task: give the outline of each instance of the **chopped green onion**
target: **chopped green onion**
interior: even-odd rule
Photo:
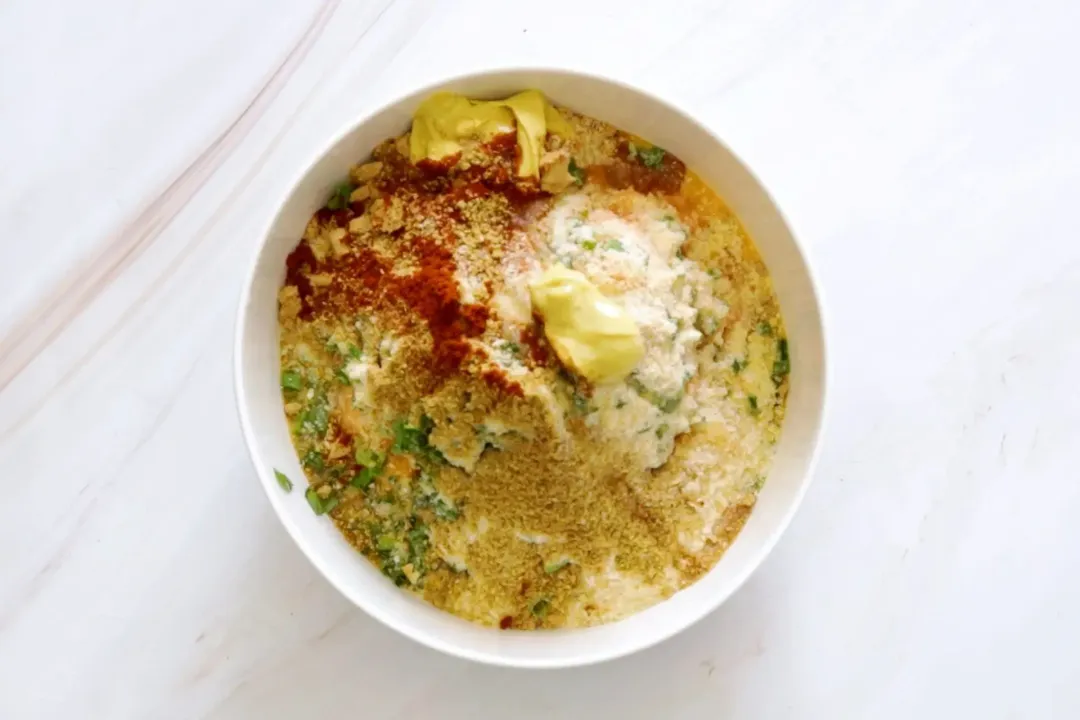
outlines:
[[[302,464],[306,467],[310,468],[316,471],[322,471],[325,466],[325,461],[322,455],[317,449],[309,449],[302,459]]]
[[[446,521],[452,521],[457,519],[460,515],[460,510],[441,497],[437,497],[434,503],[433,509],[435,514],[438,519]]]
[[[564,558],[544,565],[544,571],[548,574],[553,574],[566,567],[572,563],[569,558]]]
[[[351,358],[355,359],[359,359],[361,356],[361,352],[360,348],[356,345],[350,343],[347,348],[347,353]]]
[[[583,248],[587,250],[592,250],[596,248],[597,244],[595,240],[586,240],[581,243]]]
[[[534,603],[531,608],[533,615],[540,619],[544,619],[546,616],[550,608],[550,602],[545,598],[541,598]]]
[[[345,385],[351,385],[351,380],[344,370],[339,368],[334,371],[334,377],[340,384]]]
[[[351,183],[346,182],[338,185],[334,190],[333,193],[327,202],[326,207],[331,210],[338,210],[346,208],[350,205],[350,196],[355,188]]]
[[[302,389],[304,384],[302,375],[298,372],[293,370],[286,370],[281,373],[281,387],[286,390],[291,391],[298,391]]]
[[[771,337],[774,333],[772,326],[767,322],[763,321],[758,323],[757,328],[756,327],[758,333],[764,336]]]
[[[607,240],[606,247],[607,249],[617,251],[625,251],[625,247],[619,240],[615,239]]]
[[[357,447],[354,453],[354,458],[357,464],[370,468],[373,467],[381,466],[385,459],[381,454],[368,448]]]
[[[305,497],[309,505],[316,515],[322,515],[327,513],[334,509],[339,504],[340,500],[337,496],[330,496],[324,500],[317,492],[314,487],[308,487],[305,493]]]
[[[286,492],[290,492],[293,487],[293,483],[285,474],[278,470],[274,469],[276,479],[280,487]]]
[[[376,546],[378,550],[387,551],[394,549],[397,544],[397,539],[395,536],[388,534],[382,534],[377,539]]]
[[[438,449],[430,445],[428,438],[434,426],[433,421],[426,415],[421,418],[420,427],[411,426],[403,420],[396,420],[391,427],[394,439],[393,450],[400,453],[411,453],[438,462],[445,462],[442,454]]]
[[[585,169],[579,166],[572,157],[569,162],[568,169],[569,174],[574,178],[578,185],[584,185],[586,178],[586,174]]]
[[[790,373],[790,361],[787,338],[782,338],[778,340],[777,357],[774,362],[771,376],[775,384],[779,385],[782,381],[784,377]]]
[[[759,411],[758,400],[757,395],[749,395],[748,400],[749,406],[752,414],[757,415]]]
[[[370,486],[381,470],[381,468],[375,468],[365,467],[353,477],[349,484],[359,489],[365,489]]]

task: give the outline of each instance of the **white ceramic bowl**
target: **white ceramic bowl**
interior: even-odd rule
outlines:
[[[656,97],[611,80],[564,71],[514,70],[485,72],[451,79],[412,93],[359,120],[321,150],[299,174],[261,235],[242,294],[235,337],[235,385],[243,432],[259,477],[273,508],[299,547],[332,585],[367,613],[412,639],[452,655],[493,664],[524,667],[567,667],[599,662],[646,648],[688,627],[724,602],[763,560],[788,525],[809,484],[823,423],[826,373],[822,315],[810,268],[784,217],[759,181],[720,140],[691,118]],[[302,483],[302,471],[291,443],[280,392],[276,295],[284,279],[286,258],[301,237],[307,222],[357,161],[366,158],[377,143],[406,130],[416,104],[434,90],[449,89],[474,97],[503,97],[527,88],[537,88],[555,102],[637,134],[673,152],[710,184],[742,220],[771,271],[789,335],[792,369],[787,413],[772,469],[747,524],[717,566],[695,584],[657,605],[620,622],[587,629],[543,631],[503,631],[476,626],[444,612],[395,586],[345,541],[329,520],[312,514],[300,485],[288,495],[275,482],[275,467]]]

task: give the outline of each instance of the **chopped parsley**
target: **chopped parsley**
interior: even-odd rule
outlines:
[[[334,371],[334,377],[340,384],[347,385],[351,385],[351,380],[342,368],[339,368]]]
[[[767,322],[763,321],[758,323],[756,329],[759,334],[767,337],[771,337],[774,332],[772,326]]]
[[[626,381],[629,387],[635,391],[638,395],[652,404],[664,413],[670,413],[675,411],[680,405],[684,395],[684,391],[680,390],[675,396],[665,396],[650,388],[644,385],[636,376],[632,375]]]
[[[586,178],[586,174],[585,169],[579,166],[572,157],[569,162],[568,169],[569,174],[574,178],[578,185],[584,185]]]
[[[326,207],[331,210],[340,210],[349,207],[350,203],[350,196],[355,188],[351,183],[346,182],[336,186],[331,196],[326,203]]]
[[[597,245],[596,240],[584,240],[581,244],[584,249],[589,250],[594,250]]]
[[[628,154],[630,158],[639,160],[645,166],[651,169],[658,169],[662,164],[666,151],[656,146],[645,148],[638,147],[635,143],[628,143]]]
[[[508,352],[514,355],[519,355],[521,351],[521,346],[517,343],[509,341],[504,346]]]
[[[756,395],[748,395],[748,401],[750,410],[753,415],[757,415],[759,411],[758,399]]]
[[[302,389],[304,385],[302,375],[298,372],[294,370],[286,370],[281,373],[281,386],[284,390],[291,391],[298,391]]]
[[[782,338],[778,340],[777,351],[777,356],[773,364],[771,377],[775,384],[779,385],[782,381],[784,377],[790,373],[790,360],[788,348],[788,343],[786,338]]]
[[[286,492],[290,492],[293,487],[293,483],[285,474],[274,468],[275,477],[280,487]]]
[[[658,169],[662,164],[666,152],[661,148],[655,146],[648,148],[639,148],[637,151],[637,156],[644,165],[651,169]]]
[[[354,359],[360,359],[361,355],[361,349],[356,345],[350,343],[347,347],[347,352],[348,356]]]
[[[624,245],[617,239],[609,239],[606,244],[607,249],[617,251],[625,251]]]
[[[747,366],[747,361],[736,358],[732,363],[732,367],[733,373],[738,374]]]

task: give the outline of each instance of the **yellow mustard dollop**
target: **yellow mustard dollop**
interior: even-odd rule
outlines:
[[[410,159],[414,164],[426,159],[437,161],[462,151],[462,141],[471,140],[486,142],[501,134],[516,132],[521,154],[518,175],[524,177],[538,177],[547,132],[564,135],[569,132],[569,125],[537,90],[527,90],[503,100],[491,101],[472,100],[456,93],[444,92],[434,93],[423,101],[414,113],[412,131],[410,137]]]
[[[546,336],[562,362],[591,381],[598,383],[616,382],[625,378],[643,357],[644,347],[640,333],[634,321],[619,304],[604,296],[597,287],[579,272],[560,266],[552,266],[529,284],[533,307],[543,317]]]

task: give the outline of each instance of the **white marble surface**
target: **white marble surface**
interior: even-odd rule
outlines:
[[[1064,0],[1022,2],[793,0],[643,4],[636,20],[629,2],[550,1],[534,7],[503,2],[295,0],[42,2],[14,0],[0,4],[0,548],[0,717],[7,718],[1073,718],[1080,717],[1080,395],[1075,388],[1080,359],[1080,91],[1080,4]],[[368,107],[436,76],[486,65],[556,64],[609,73],[671,97],[714,127],[764,177],[804,238],[825,288],[834,375],[830,427],[817,477],[799,516],[771,558],[727,605],[681,636],[634,657],[574,672],[524,672],[481,667],[436,654],[395,635],[346,603],[307,563],[271,514],[243,448],[232,399],[230,338],[241,273],[260,226],[291,174],[326,137]]]

